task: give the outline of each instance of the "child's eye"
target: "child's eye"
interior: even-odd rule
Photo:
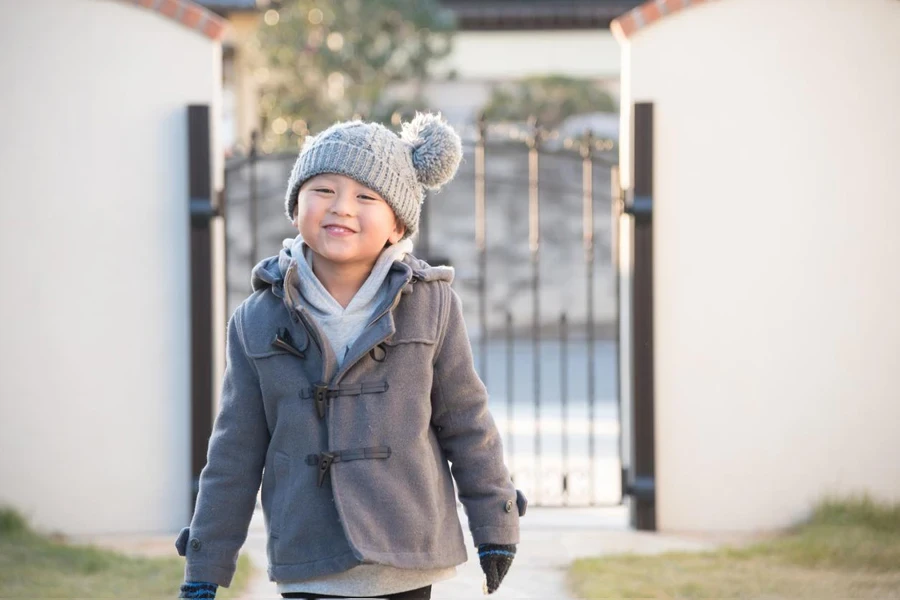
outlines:
[[[315,188],[314,191],[322,193],[332,193],[332,190],[328,188]]]
[[[376,198],[368,195],[362,194],[358,196],[364,200],[368,200],[375,201],[378,199]]]

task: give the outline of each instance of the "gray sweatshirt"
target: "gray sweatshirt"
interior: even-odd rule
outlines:
[[[290,250],[299,275],[297,288],[300,302],[312,315],[325,334],[334,351],[339,366],[343,364],[350,347],[374,315],[374,311],[387,299],[388,287],[384,281],[392,264],[412,251],[412,241],[406,239],[385,249],[381,254],[368,277],[346,308],[334,299],[314,274],[312,249],[298,236],[294,239],[284,239],[283,246]],[[456,572],[455,567],[432,569],[403,569],[379,564],[363,564],[339,573],[297,581],[277,582],[278,593],[299,592],[340,596],[381,596],[419,588],[453,577]],[[285,272],[289,265],[283,265]]]
[[[385,301],[387,292],[385,278],[392,264],[412,251],[412,241],[406,239],[383,250],[368,277],[346,308],[333,298],[313,272],[313,252],[298,234],[297,238],[284,240],[283,246],[291,251],[289,259],[286,254],[281,254],[281,260],[295,261],[298,269],[298,284],[299,298],[304,307],[308,309],[326,335],[334,351],[339,367],[343,364],[347,351],[374,315],[374,311]],[[281,265],[285,271],[289,265]],[[297,257],[305,257],[303,261]]]

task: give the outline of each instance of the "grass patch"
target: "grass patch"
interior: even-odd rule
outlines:
[[[33,532],[22,517],[14,511],[0,508],[0,598],[176,598],[183,578],[184,559],[176,555],[170,558],[138,558],[91,546],[73,545]],[[230,588],[221,588],[217,598],[237,598],[247,586],[252,572],[252,566],[248,558],[242,555],[238,562],[238,568]]]
[[[880,505],[865,497],[846,500],[826,500],[816,507],[810,519],[775,539],[743,548],[729,548],[703,553],[671,553],[655,556],[620,555],[577,560],[569,570],[569,584],[576,598],[716,598],[813,599],[864,598],[879,599],[900,598],[900,505]]]

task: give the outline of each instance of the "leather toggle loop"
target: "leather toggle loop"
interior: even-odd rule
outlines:
[[[380,363],[386,359],[386,353],[387,353],[385,344],[381,343],[371,349],[369,353],[373,360]]]
[[[305,353],[295,346],[290,332],[284,328],[279,328],[277,333],[271,344],[274,347],[288,352],[302,359],[305,358]]]
[[[314,386],[314,400],[318,417],[321,419],[325,417],[327,405],[328,388],[327,384],[319,383]]]
[[[368,459],[388,459],[391,455],[391,448],[387,446],[376,446],[342,451],[322,452],[318,454],[311,454],[306,457],[307,464],[311,466],[317,466],[318,470],[318,475],[317,482],[318,487],[322,487],[325,478],[334,463]]]
[[[326,452],[320,453],[318,475],[318,487],[322,487],[325,478],[335,458],[334,454]]]

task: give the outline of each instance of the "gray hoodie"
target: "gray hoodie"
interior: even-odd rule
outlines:
[[[383,250],[364,283],[346,307],[337,302],[315,275],[313,269],[314,254],[301,237],[283,240],[283,249],[279,256],[279,268],[286,273],[291,261],[296,261],[298,271],[297,284],[300,301],[322,329],[334,352],[339,366],[343,363],[350,345],[361,333],[377,308],[385,301],[388,288],[385,284],[386,277],[394,261],[402,258],[412,250],[412,242],[406,239]]]
[[[404,569],[439,569],[463,564],[467,557],[455,504],[454,481],[475,543],[518,544],[516,492],[503,461],[501,440],[487,406],[486,390],[475,372],[458,296],[451,288],[452,268],[431,266],[409,255],[392,264],[385,281],[387,294],[340,367],[320,328],[296,299],[296,261],[283,272],[277,256],[262,261],[252,272],[253,293],[233,314],[227,328],[227,362],[219,411],[210,440],[193,519],[175,543],[186,559],[185,579],[230,585],[238,553],[245,540],[259,483],[268,537],[269,578],[274,581],[300,580],[341,572],[362,564],[378,564]]]

